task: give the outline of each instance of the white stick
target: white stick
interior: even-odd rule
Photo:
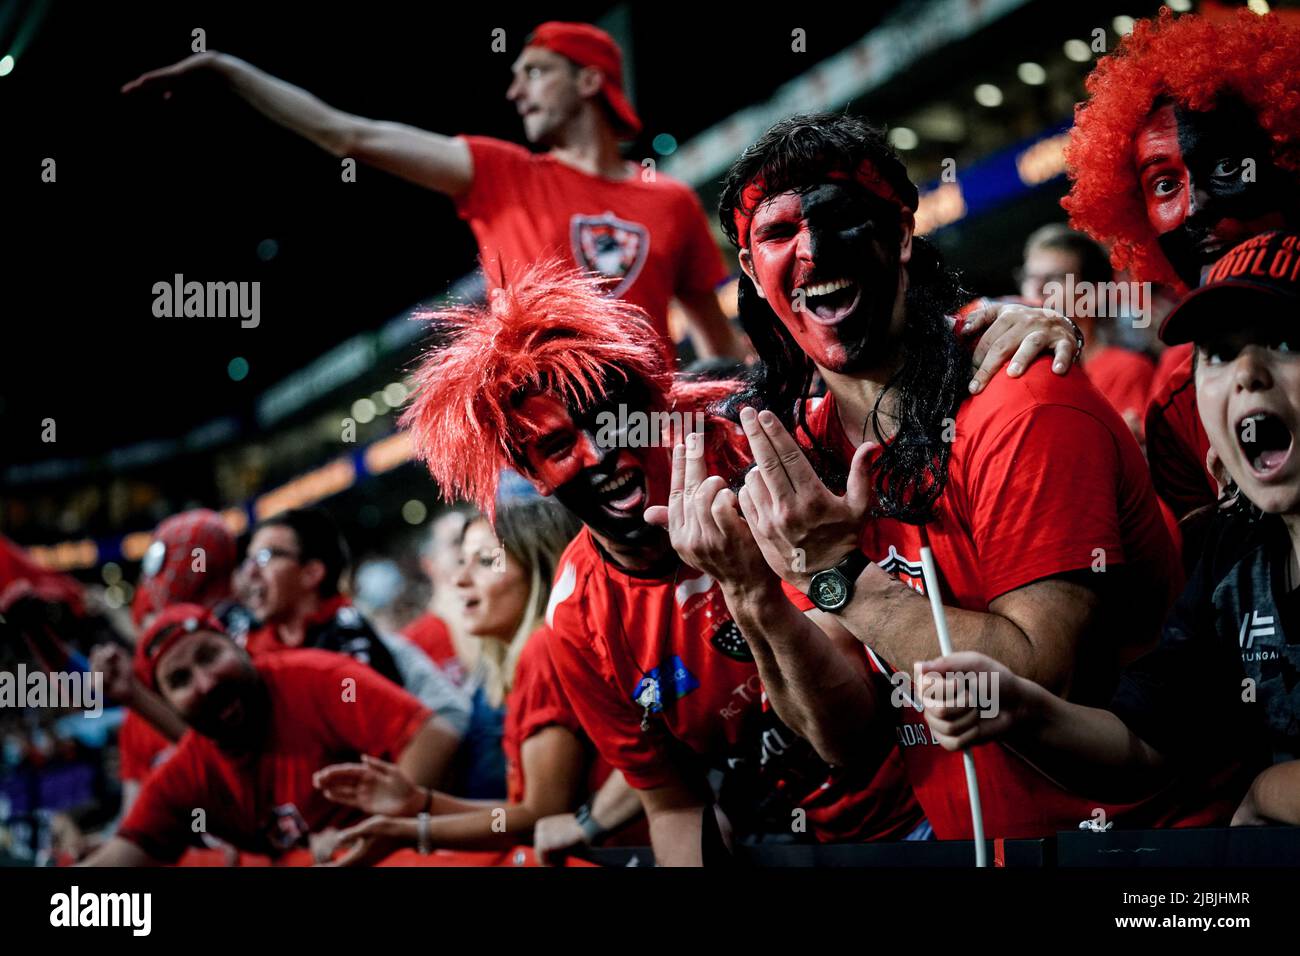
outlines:
[[[945,609],[942,604],[938,573],[931,549],[923,545],[920,550],[925,587],[930,603],[942,655],[947,656],[953,652],[947,625]],[[969,751],[964,751],[963,758],[967,788],[971,811],[977,867],[987,867],[987,858],[980,795],[973,757]],[[921,689],[917,688],[918,696]]]

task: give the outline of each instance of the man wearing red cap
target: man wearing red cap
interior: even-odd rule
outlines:
[[[138,680],[162,695],[190,727],[172,757],[149,778],[115,837],[86,861],[89,865],[136,866],[172,861],[200,835],[211,834],[247,852],[276,855],[306,845],[310,835],[359,821],[359,814],[329,801],[312,786],[312,774],[323,767],[369,754],[393,760],[409,778],[426,786],[435,783],[444,746],[427,707],[370,669],[343,655],[313,650],[289,651],[253,662],[211,613],[197,604],[171,605],[156,616],[136,647],[135,669]]]
[[[686,309],[700,355],[740,357],[740,346],[719,306],[714,290],[726,275],[698,199],[685,184],[623,160],[618,143],[638,136],[642,125],[623,91],[622,52],[609,34],[589,24],[552,21],[536,27],[513,66],[513,78],[506,95],[519,111],[528,143],[546,148],[540,155],[514,144],[479,136],[444,136],[401,124],[371,120],[334,109],[312,95],[227,54],[206,52],[144,75],[122,87],[124,92],[150,88],[167,90],[183,77],[198,73],[214,73],[262,114],[340,157],[353,157],[451,197],[477,237],[488,283],[500,283],[531,263],[556,254],[567,255],[582,270],[608,277],[609,292],[644,308],[669,349],[668,304],[674,296]]]

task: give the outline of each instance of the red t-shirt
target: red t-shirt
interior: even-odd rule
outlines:
[[[508,279],[523,265],[558,254],[585,271],[611,277],[611,293],[644,308],[666,343],[669,339],[667,320],[669,299],[712,292],[724,279],[726,274],[700,202],[688,186],[657,171],[650,182],[638,166],[627,180],[613,180],[587,174],[544,154],[535,154],[520,146],[492,138],[465,135],[474,163],[470,189],[456,202],[459,214],[468,222],[478,241],[489,286],[500,284],[499,259]]]
[[[176,745],[155,728],[150,722],[135,711],[129,708],[120,729],[118,739],[120,778],[124,781],[144,782],[152,770],[166,761],[174,751]]]
[[[1148,456],[1155,489],[1179,520],[1198,507],[1214,504],[1217,499],[1217,484],[1207,469],[1206,458],[1210,445],[1197,409],[1192,363],[1194,346],[1186,344],[1168,348],[1161,357],[1146,414],[1146,432]]]
[[[402,634],[419,648],[448,676],[458,685],[464,683],[465,676],[464,668],[455,651],[449,627],[440,617],[432,613],[426,613],[408,625]]]
[[[769,707],[747,644],[731,618],[720,588],[710,577],[683,565],[669,577],[638,577],[607,563],[588,529],[583,529],[562,555],[548,610],[551,656],[568,700],[600,754],[640,790],[669,784],[676,771],[698,772],[705,764],[738,772],[741,764],[756,775],[758,792],[780,793],[784,803],[805,808],[809,831],[823,839],[861,840],[901,838],[921,820],[895,752],[871,770],[831,771],[806,744],[781,724]],[[641,730],[646,707],[638,702],[650,681],[658,682],[660,703],[652,705],[647,730]]]
[[[327,800],[312,784],[312,773],[330,764],[356,760],[362,753],[395,760],[432,714],[416,699],[366,667],[345,656],[318,650],[288,650],[258,659],[254,664],[271,697],[269,727],[259,753],[231,757],[209,739],[190,730],[181,740],[174,755],[148,779],[118,833],[159,860],[174,861],[192,840],[195,809],[205,811],[207,832],[249,852],[274,854],[304,844],[308,834],[330,826],[345,826],[361,818],[357,812]]]
[[[1083,367],[1088,379],[1094,386],[1126,420],[1132,416],[1139,424],[1139,429],[1145,416],[1148,398],[1155,371],[1155,363],[1144,354],[1113,346],[1106,346],[1086,361]]]
[[[522,802],[526,790],[521,755],[523,743],[535,734],[549,726],[559,726],[568,730],[589,747],[590,742],[561,687],[552,662],[547,644],[546,627],[541,626],[529,636],[517,662],[511,689],[506,698],[503,741],[507,770],[507,800],[512,803]],[[594,794],[613,770],[610,766],[593,752],[591,758],[586,792]]]
[[[998,375],[981,394],[965,401],[957,413],[947,483],[927,531],[948,606],[983,612],[996,597],[1044,578],[1092,568],[1101,554],[1111,575],[1125,566],[1139,572],[1132,584],[1103,603],[1117,618],[1113,628],[1098,626],[1090,644],[1079,649],[1072,686],[1073,699],[1104,705],[1121,665],[1156,643],[1162,618],[1182,584],[1181,566],[1165,528],[1140,449],[1129,430],[1078,369],[1063,377],[1052,373],[1048,362],[1037,362],[1019,379]],[[1101,804],[1064,792],[997,743],[975,749],[988,837],[1034,837],[1074,828]],[[897,737],[917,799],[939,839],[969,839],[972,833],[962,759],[932,741],[922,713],[905,705],[894,709]],[[923,594],[919,527],[889,519],[875,519],[863,527],[862,550],[880,566]],[[833,396],[828,395],[807,414],[812,439],[850,461],[854,448],[843,431]],[[806,596],[786,585],[786,594],[804,611],[814,607]],[[868,649],[873,669],[884,674],[894,669]],[[889,701],[894,688],[882,679],[880,700]]]

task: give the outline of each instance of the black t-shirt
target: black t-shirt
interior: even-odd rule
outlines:
[[[345,603],[327,620],[308,628],[303,646],[345,654],[362,663],[366,664],[399,687],[403,686],[403,681],[393,657],[368,622],[354,606]]]
[[[1181,763],[1230,755],[1259,770],[1271,763],[1300,758],[1300,590],[1286,592],[1286,569],[1292,545],[1284,522],[1273,514],[1257,519],[1219,515],[1208,527],[1201,559],[1167,619],[1160,646],[1125,669],[1110,707],[1136,735],[1161,753]]]

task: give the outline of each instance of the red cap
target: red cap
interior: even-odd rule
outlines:
[[[622,55],[620,48],[608,33],[590,24],[558,21],[549,21],[538,26],[528,38],[525,45],[548,49],[565,57],[581,67],[593,67],[599,70],[605,79],[600,91],[622,128],[623,138],[631,139],[641,132],[641,123],[623,90]]]
[[[172,516],[160,523],[142,561],[142,572],[132,604],[132,614],[137,627],[150,615],[173,603],[196,603],[211,607],[230,595],[231,578],[236,566],[237,552],[235,537],[217,512],[205,509],[196,509]],[[202,549],[202,570],[195,570],[196,559],[195,549]]]
[[[1206,325],[1241,322],[1241,306],[1288,310],[1292,319],[1300,320],[1300,234],[1273,231],[1258,235],[1238,245],[1221,257],[1206,273],[1202,285],[1184,297],[1165,319],[1160,328],[1160,338],[1170,346],[1195,341]]]
[[[134,665],[135,675],[150,689],[156,691],[155,674],[157,662],[178,640],[188,634],[202,630],[227,635],[226,629],[208,609],[196,604],[173,604],[160,611],[136,643]]]

